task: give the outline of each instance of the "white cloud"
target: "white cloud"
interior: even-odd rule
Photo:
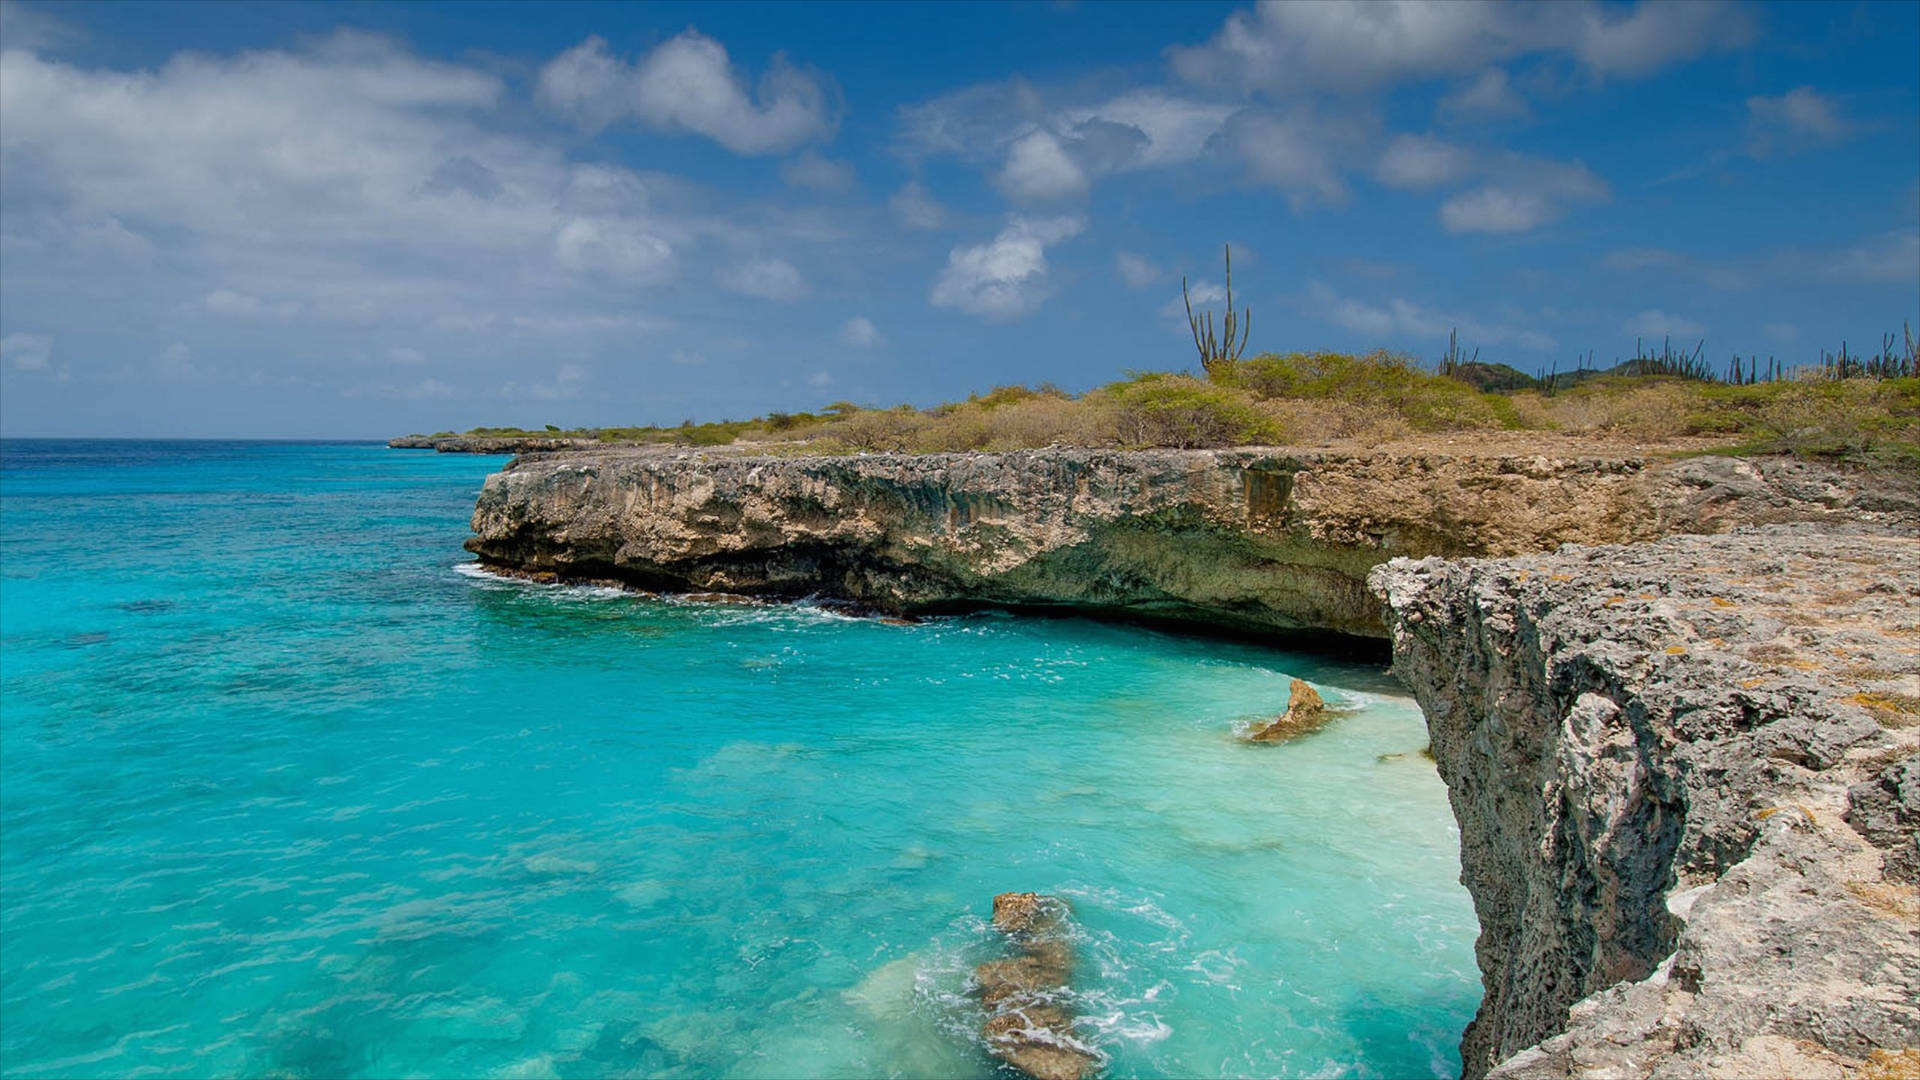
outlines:
[[[1842,117],[1838,103],[1808,86],[1801,86],[1779,96],[1752,96],[1747,99],[1748,117],[1745,153],[1760,158],[1840,141],[1853,132],[1853,125]]]
[[[866,316],[857,316],[848,320],[841,328],[840,339],[844,344],[861,348],[873,348],[883,343],[883,337],[874,323]]]
[[[1557,52],[1575,57],[1594,75],[1640,76],[1703,52],[1739,46],[1751,38],[1751,23],[1745,11],[1729,3],[1643,3],[1629,10],[1591,0],[1544,4],[1515,1],[1428,3],[1417,0],[1330,0],[1318,3],[1264,0],[1254,10],[1233,12],[1207,44],[1169,50],[1175,71],[1192,82],[1244,91],[1286,92],[1315,89],[1351,91],[1472,72],[1522,55]]]
[[[1464,149],[1429,135],[1402,134],[1393,139],[1387,146],[1376,163],[1374,174],[1378,181],[1386,186],[1407,189],[1427,188],[1450,183],[1465,174],[1472,167],[1472,155]]]
[[[1235,106],[1180,97],[1153,88],[1139,89],[1106,99],[1072,100],[1066,92],[1055,95],[1069,100],[1052,102],[1027,82],[1018,79],[969,87],[901,110],[901,150],[911,159],[927,156],[949,156],[993,169],[996,186],[1016,201],[1041,201],[1081,194],[1098,178],[1112,174],[1178,165],[1201,157]]]
[[[643,281],[659,281],[671,276],[674,269],[674,251],[668,242],[634,223],[617,219],[599,219],[576,217],[563,224],[554,236],[554,258],[562,267],[575,272],[605,272]]]
[[[79,29],[37,7],[31,7],[13,0],[0,0],[0,47],[35,52],[43,51],[79,39],[82,35]]]
[[[1817,255],[1805,264],[1817,267],[1819,276],[1829,280],[1860,283],[1895,283],[1920,281],[1920,231],[1889,232],[1871,241],[1838,251]]]
[[[428,358],[418,349],[410,347],[395,347],[388,350],[387,357],[393,363],[408,366],[417,366],[428,362]]]
[[[1161,269],[1144,257],[1127,251],[1117,251],[1115,258],[1117,272],[1126,285],[1132,289],[1143,289],[1161,279],[1163,273]]]
[[[1447,199],[1440,208],[1440,222],[1449,233],[1481,232],[1495,234],[1525,232],[1559,218],[1567,203],[1579,201],[1602,201],[1610,197],[1610,188],[1580,162],[1566,164],[1511,154],[1484,166],[1487,174],[1503,178]]]
[[[1051,133],[1043,130],[1032,132],[1014,142],[1009,148],[1005,165],[996,176],[996,184],[1008,196],[1019,201],[1043,201],[1081,194],[1087,190],[1088,179],[1084,171],[1066,152],[1057,138]]]
[[[1223,285],[1201,280],[1188,283],[1185,294],[1174,294],[1161,307],[1159,313],[1162,319],[1184,331],[1189,328],[1188,306],[1190,302],[1194,315],[1200,315],[1204,307],[1225,302],[1226,292]]]
[[[811,149],[781,164],[780,173],[784,181],[791,187],[837,193],[849,191],[855,184],[855,167],[849,162],[831,160]]]
[[[1347,199],[1347,189],[1342,179],[1343,159],[1357,152],[1363,135],[1353,124],[1315,115],[1302,106],[1283,112],[1243,111],[1230,117],[1221,131],[1221,145],[1241,161],[1251,180],[1285,191],[1295,212],[1314,204],[1339,204]]]
[[[297,301],[287,300],[268,302],[257,296],[224,288],[211,290],[203,299],[203,305],[208,312],[225,316],[249,318],[270,316],[280,318],[291,317],[300,311],[301,306]]]
[[[1648,309],[1640,312],[1623,323],[1624,331],[1646,338],[1666,338],[1699,339],[1706,335],[1706,327],[1699,322],[1657,309]]]
[[[1452,197],[1442,204],[1440,216],[1444,228],[1451,233],[1480,232],[1499,234],[1528,231],[1552,219],[1555,215],[1554,207],[1542,193],[1488,186]]]
[[[1036,311],[1050,295],[1049,269],[1044,249],[1079,234],[1086,226],[1081,218],[1015,219],[992,240],[980,245],[954,248],[930,295],[933,306],[961,310],[997,322],[1017,318]]]
[[[826,388],[833,383],[833,378],[830,372],[822,369],[809,375],[807,382],[809,386],[818,389]]]
[[[707,362],[707,357],[702,353],[683,350],[675,350],[669,357],[671,363],[678,366],[693,367],[704,366]]]
[[[716,271],[716,280],[725,288],[741,294],[765,299],[787,301],[797,299],[807,293],[807,286],[801,274],[792,264],[774,257],[760,257]]]
[[[1459,313],[1439,311],[1404,298],[1394,298],[1381,303],[1370,303],[1338,294],[1321,282],[1312,283],[1305,298],[1310,311],[1335,324],[1381,340],[1398,336],[1419,338],[1436,344],[1456,330],[1463,341],[1474,346],[1513,346],[1531,351],[1546,352],[1557,348],[1557,341],[1546,333],[1505,323],[1486,321]]]
[[[1765,334],[1774,341],[1783,345],[1795,342],[1799,336],[1799,331],[1797,326],[1791,323],[1783,322],[1767,322],[1762,328]]]
[[[17,371],[45,371],[51,362],[54,339],[51,335],[34,333],[17,332],[0,337],[0,359]]]
[[[1530,112],[1526,102],[1512,87],[1506,69],[1494,67],[1486,70],[1438,101],[1438,111],[1444,116],[1459,120],[1516,116],[1522,116]]]
[[[605,40],[594,36],[554,58],[539,73],[537,97],[592,132],[629,117],[657,130],[705,135],[738,154],[778,154],[831,134],[836,125],[822,78],[797,68],[776,54],[753,94],[719,42],[690,29],[665,42],[632,65],[612,55]]]
[[[889,207],[896,220],[909,229],[932,230],[941,228],[945,222],[945,210],[918,181],[909,181],[894,193],[889,202]]]

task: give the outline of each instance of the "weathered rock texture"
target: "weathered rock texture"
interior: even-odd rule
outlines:
[[[992,924],[1017,952],[1012,958],[984,962],[977,967],[974,978],[987,1015],[981,1031],[991,1054],[1033,1080],[1082,1080],[1096,1071],[1100,1060],[1073,1034],[1073,1013],[1069,1002],[1074,956],[1066,931],[1066,905],[1059,898],[1030,893],[1001,893],[993,898]]]
[[[477,503],[468,548],[495,566],[591,578],[618,578],[644,588],[844,598],[897,614],[992,606],[1054,606],[1179,619],[1252,630],[1327,630],[1381,637],[1383,608],[1365,586],[1367,570],[1393,556],[1502,555],[1549,549],[1564,541],[1618,542],[1774,520],[1885,520],[1920,528],[1920,483],[1863,482],[1842,471],[1781,459],[1696,458],[1677,461],[1430,454],[1291,453],[1280,451],[1107,451],[1055,449],[1005,453],[780,458],[633,450],[591,451],[523,458],[488,479]]]
[[[1247,739],[1256,742],[1283,742],[1311,732],[1325,725],[1331,717],[1323,698],[1304,680],[1293,678],[1290,684],[1290,695],[1285,713],[1270,722],[1248,732]]]
[[[1419,699],[1462,834],[1463,877],[1478,911],[1485,1000],[1463,1043],[1466,1075],[1533,1080],[1575,1077],[1828,1076],[1893,1060],[1920,1043],[1920,904],[1913,886],[1920,796],[1920,539],[1786,527],[1490,561],[1397,560],[1373,572],[1372,585],[1390,606],[1395,669]]]

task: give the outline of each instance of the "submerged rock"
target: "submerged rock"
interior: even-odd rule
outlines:
[[[1285,741],[1317,730],[1331,720],[1331,715],[1320,695],[1307,682],[1294,677],[1291,681],[1289,702],[1284,714],[1264,726],[1250,732],[1246,738],[1255,742],[1276,742]]]
[[[1013,957],[981,963],[975,970],[975,982],[987,1016],[982,1032],[991,1054],[1034,1080],[1083,1080],[1097,1071],[1099,1059],[1073,1035],[1073,1014],[1066,1000],[1071,984],[1074,954],[1065,934],[1065,903],[1054,896],[1009,892],[994,897],[992,924],[1020,952]]]

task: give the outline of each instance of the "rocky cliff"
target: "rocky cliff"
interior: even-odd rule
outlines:
[[[779,458],[652,450],[581,451],[520,459],[487,480],[478,500],[467,547],[496,568],[622,580],[646,588],[796,596],[819,593],[902,614],[988,606],[1068,607],[1256,630],[1312,630],[1381,637],[1383,608],[1364,583],[1369,569],[1391,557],[1501,555],[1549,549],[1564,541],[1617,542],[1773,520],[1920,520],[1917,485],[1863,484],[1847,473],[1788,460],[1583,458],[1511,455],[1290,453],[1281,451],[1110,451],[1054,449],[1004,453]]]
[[[1485,1000],[1463,1043],[1467,1077],[1526,1078],[1681,1076],[1819,1077],[1920,1069],[1920,893],[1915,891],[1920,794],[1920,542],[1912,536],[1835,535],[1791,527],[1491,561],[1397,560],[1373,572],[1372,585],[1390,608],[1395,667],[1427,714],[1433,749],[1462,831],[1463,877],[1478,911]]]

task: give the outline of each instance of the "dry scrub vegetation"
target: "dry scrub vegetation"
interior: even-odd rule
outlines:
[[[1821,374],[1740,385],[1666,374],[1586,374],[1569,386],[1553,386],[1513,374],[1533,388],[1479,390],[1469,372],[1444,376],[1384,351],[1361,356],[1316,352],[1261,356],[1212,364],[1209,375],[1145,373],[1077,395],[1049,386],[1007,386],[934,408],[868,408],[841,401],[814,413],[774,413],[753,420],[555,433],[624,441],[706,446],[748,444],[775,453],[928,452],[1038,448],[1052,445],[1120,448],[1377,443],[1433,433],[1512,431],[1559,432],[1637,442],[1711,436],[1728,449],[1854,459],[1892,459],[1920,467],[1920,376],[1831,378]],[[474,434],[516,434],[518,429],[488,428]]]
[[[575,432],[610,442],[667,442],[689,446],[748,444],[775,454],[857,454],[861,452],[950,452],[1072,446],[1131,448],[1387,442],[1436,431],[1535,430],[1649,442],[1684,436],[1717,436],[1729,449],[1833,457],[1893,457],[1920,465],[1920,376],[1897,379],[1786,379],[1737,385],[1664,375],[1598,375],[1570,386],[1492,392],[1380,351],[1364,356],[1311,352],[1216,363],[1209,378],[1149,373],[1074,395],[1053,386],[999,386],[989,393],[923,410],[904,404],[886,410],[840,402],[814,413],[775,413],[747,421]],[[516,429],[475,429],[486,434],[513,434]]]

